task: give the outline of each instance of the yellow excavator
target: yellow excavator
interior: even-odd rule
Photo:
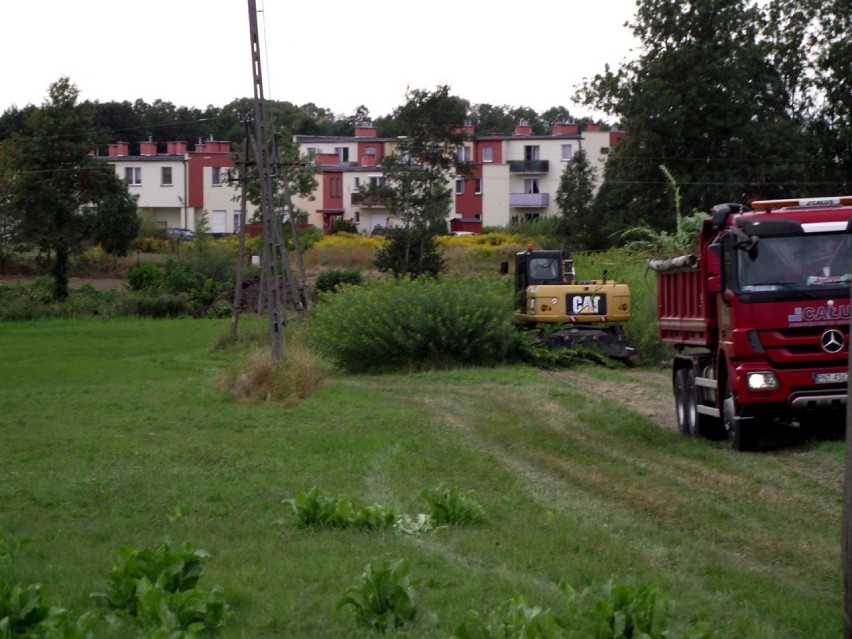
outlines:
[[[538,330],[544,343],[552,348],[581,346],[600,352],[613,359],[628,360],[635,352],[628,344],[622,324],[630,319],[630,291],[627,285],[608,280],[606,270],[601,280],[579,280],[575,272],[573,260],[568,250],[534,250],[530,247],[524,251],[516,253],[514,278],[515,288],[515,322],[520,328]],[[508,272],[508,264],[504,263],[502,270]]]

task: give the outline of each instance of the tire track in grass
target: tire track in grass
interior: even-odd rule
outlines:
[[[635,526],[639,516],[647,527],[658,526],[661,532],[674,526],[690,537],[690,554],[705,553],[717,562],[783,580],[795,591],[803,587],[802,573],[813,572],[824,577],[836,574],[833,541],[813,534],[808,522],[834,525],[837,515],[832,500],[817,500],[801,495],[801,482],[809,480],[777,463],[773,458],[744,456],[709,442],[685,440],[659,446],[656,441],[633,440],[622,433],[588,427],[583,414],[614,410],[629,393],[609,393],[605,398],[561,385],[558,390],[533,384],[522,388],[484,385],[469,387],[432,382],[407,388],[408,398],[431,411],[437,424],[463,438],[465,445],[491,458],[522,479],[526,491],[544,508],[576,515],[574,504],[584,503],[583,518],[609,522],[617,528]],[[589,405],[569,420],[558,395],[577,395]],[[672,553],[664,543],[643,550],[651,558]],[[546,438],[543,444],[533,445],[546,430],[564,440],[561,447]],[[638,390],[633,395],[657,391]],[[488,417],[502,415],[500,421]],[[524,429],[531,437],[522,437]]]

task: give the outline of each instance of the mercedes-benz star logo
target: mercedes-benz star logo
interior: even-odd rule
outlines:
[[[823,333],[820,339],[820,343],[823,350],[828,353],[833,354],[840,352],[844,346],[844,336],[841,331],[834,329],[830,329]]]

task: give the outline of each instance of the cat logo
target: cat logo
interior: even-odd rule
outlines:
[[[596,294],[598,295],[568,295],[567,305],[571,315],[606,315],[607,311],[606,306],[606,295]]]

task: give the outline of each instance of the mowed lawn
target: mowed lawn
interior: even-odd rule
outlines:
[[[720,637],[831,638],[841,636],[843,595],[840,561],[840,527],[844,445],[838,441],[809,441],[758,454],[735,453],[720,444],[678,436],[620,407],[611,397],[573,390],[570,370],[551,372],[522,367],[374,376],[331,376],[317,394],[294,407],[234,400],[217,387],[217,379],[239,354],[211,347],[228,329],[228,321],[188,320],[89,320],[0,323],[0,535],[17,547],[12,566],[18,581],[43,584],[47,600],[77,612],[95,608],[88,595],[99,588],[122,546],[142,549],[164,540],[210,551],[199,587],[222,586],[234,613],[221,637],[361,637],[352,610],[334,605],[370,561],[404,558],[411,564],[418,616],[398,634],[411,637],[449,637],[470,609],[485,614],[518,592],[531,604],[559,609],[561,579],[579,590],[608,582],[656,584],[676,603],[672,619],[687,625],[705,619]],[[361,503],[385,505],[412,516],[427,510],[420,493],[441,483],[472,493],[485,510],[486,525],[439,529],[427,534],[300,529],[284,500],[315,486],[328,495],[346,494]],[[619,370],[583,369],[610,382],[632,383]]]

